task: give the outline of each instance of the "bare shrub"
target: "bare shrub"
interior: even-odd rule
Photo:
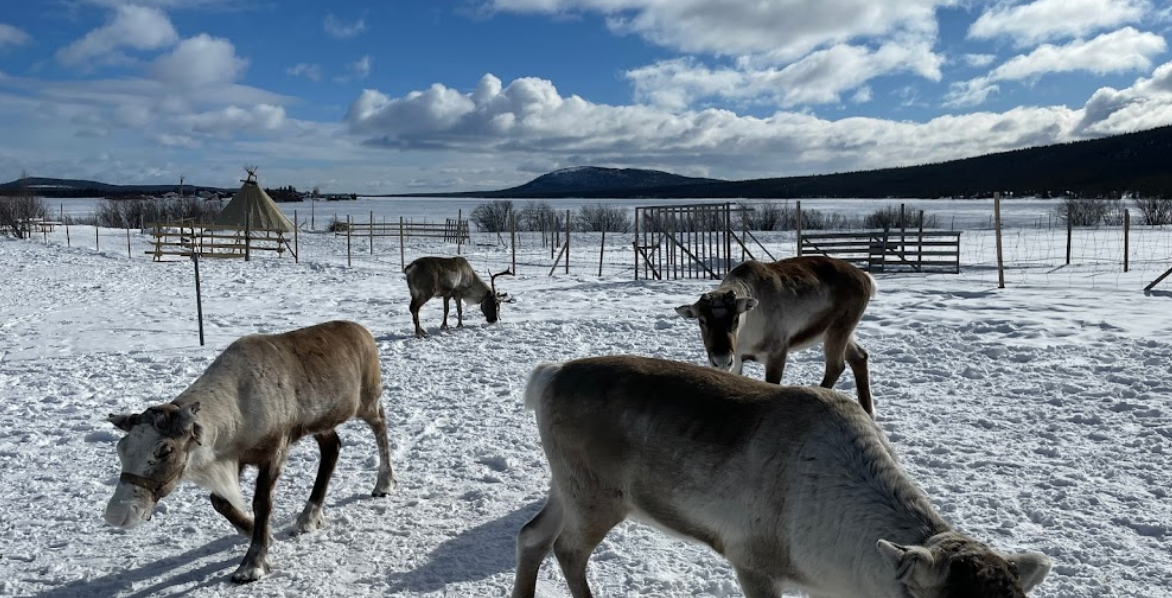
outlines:
[[[509,200],[495,200],[490,202],[478,205],[471,213],[470,218],[480,231],[498,233],[508,231],[510,216],[513,211],[513,202]]]
[[[576,228],[581,231],[592,232],[608,232],[629,233],[633,228],[630,215],[627,210],[619,206],[605,205],[600,203],[593,206],[581,206],[576,217]]]
[[[157,198],[139,199],[102,200],[97,206],[95,222],[98,226],[114,228],[139,228],[152,223],[168,223],[189,222],[199,224],[210,224],[224,207],[222,201],[217,199],[205,200],[193,196],[170,199]]]
[[[1056,209],[1057,217],[1073,226],[1096,226],[1102,223],[1110,207],[1110,200],[1099,198],[1087,198],[1065,197]]]
[[[47,209],[42,199],[34,194],[26,183],[28,176],[27,172],[21,172],[22,185],[14,194],[6,197],[0,197],[0,234],[10,235],[17,238],[26,238],[29,234],[28,220],[45,219],[47,214]]]
[[[1144,198],[1134,198],[1133,201],[1139,211],[1143,224],[1156,226],[1172,224],[1172,198],[1162,197],[1146,197]]]
[[[920,226],[920,211],[914,208],[902,210],[903,217],[901,222],[901,209],[896,206],[887,206],[864,216],[861,227],[869,229],[899,229],[901,225],[905,228],[916,228]],[[938,216],[925,213],[923,217],[923,227],[928,228],[938,228]]]

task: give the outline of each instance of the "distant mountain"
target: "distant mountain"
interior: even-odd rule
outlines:
[[[521,197],[538,194],[561,193],[575,193],[616,189],[636,189],[710,183],[720,181],[716,179],[690,177],[654,170],[627,168],[609,168],[588,166],[561,169],[548,173],[520,186],[502,190],[494,193]]]
[[[88,180],[64,179],[37,177],[30,177],[0,184],[0,195],[9,194],[26,189],[39,196],[52,198],[75,197],[114,197],[157,196],[170,192],[179,192],[180,188],[179,184],[157,185],[116,185]],[[226,193],[234,193],[236,189],[227,189],[194,185],[183,185],[184,193],[190,195],[203,191]]]
[[[657,171],[584,167],[553,172],[520,186],[497,191],[433,194],[428,196],[529,199],[534,198],[801,198],[805,197],[886,198],[990,197],[995,190],[1016,196],[1064,196],[1117,197],[1128,192],[1146,196],[1172,197],[1172,125],[1139,132],[1079,142],[1030,148],[926,165],[834,174],[735,181],[690,178]]]

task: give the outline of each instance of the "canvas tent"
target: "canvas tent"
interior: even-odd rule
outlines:
[[[243,229],[247,227],[255,231],[271,231],[289,233],[294,231],[294,224],[283,213],[273,200],[257,183],[255,170],[249,170],[247,178],[240,189],[214,220],[213,225],[234,226]]]

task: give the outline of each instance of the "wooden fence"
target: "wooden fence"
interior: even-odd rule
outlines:
[[[168,256],[188,257],[197,252],[200,258],[250,259],[253,251],[270,251],[282,256],[287,250],[296,257],[295,245],[291,248],[288,237],[284,231],[247,229],[240,226],[180,223],[152,223],[147,226],[153,248],[144,253],[152,256],[154,261],[167,261]]]
[[[906,232],[882,230],[865,232],[801,233],[798,246],[798,255],[822,254],[846,260],[869,272],[929,272],[960,273],[960,231],[910,231]]]

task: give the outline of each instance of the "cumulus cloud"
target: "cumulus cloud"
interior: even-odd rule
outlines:
[[[323,27],[326,33],[335,38],[340,39],[347,39],[355,37],[364,32],[367,28],[364,19],[360,18],[352,22],[348,22],[344,21],[332,14],[328,14],[323,21]]]
[[[871,79],[902,72],[909,72],[934,81],[941,79],[941,58],[932,52],[929,41],[907,43],[892,42],[873,50],[861,46],[841,45],[818,51],[784,67],[757,68],[750,60],[740,60],[734,68],[710,68],[690,59],[674,59],[631,70],[625,74],[634,84],[637,100],[667,108],[682,109],[701,99],[714,98],[737,101],[766,102],[786,107],[802,104],[838,103],[845,92],[858,89]]]
[[[110,20],[103,26],[93,30],[80,39],[57,51],[57,60],[67,66],[84,68],[105,64],[124,64],[133,60],[123,53],[121,49],[152,50],[169,47],[175,43],[179,37],[166,14],[157,8],[130,5],[118,6]]]
[[[0,50],[7,46],[17,46],[29,43],[32,39],[26,32],[16,27],[4,23],[0,23]]]
[[[226,39],[212,37],[206,34],[200,35],[184,40],[171,52],[155,60],[150,70],[154,78],[182,87],[195,88],[230,83],[236,80],[247,67],[247,60],[237,57],[234,46]]]
[[[845,43],[854,39],[884,37],[899,33],[934,34],[937,30],[936,11],[939,7],[958,5],[960,0],[905,0],[877,2],[873,0],[774,0],[767,2],[714,2],[707,0],[487,0],[490,8],[497,11],[549,14],[596,12],[606,16],[609,27],[616,32],[638,35],[654,43],[684,52],[732,56],[748,54],[769,54],[776,60],[791,61],[819,47]]]
[[[305,77],[313,81],[320,81],[322,77],[322,70],[320,66],[316,64],[300,63],[294,66],[286,68],[286,73],[291,76],[300,76]]]
[[[1134,131],[1172,122],[1172,61],[1154,69],[1151,77],[1138,79],[1131,87],[1122,90],[1106,87],[1100,89],[1088,100],[1083,109],[1083,115],[1077,130],[1084,135],[1110,135]]]
[[[1082,113],[1065,107],[1020,108],[1001,114],[984,113],[940,117],[924,123],[902,122],[872,118],[849,118],[833,121],[807,114],[781,111],[765,118],[738,115],[727,110],[711,109],[675,112],[648,105],[614,106],[591,103],[577,96],[563,97],[548,80],[520,78],[505,86],[494,76],[486,74],[475,90],[466,94],[440,84],[395,98],[374,90],[365,90],[353,103],[345,119],[351,133],[372,146],[392,148],[545,156],[552,164],[581,163],[610,163],[664,167],[679,171],[710,170],[727,177],[799,174],[932,162],[1031,145],[1072,140]]]
[[[981,15],[969,28],[968,37],[977,39],[1007,38],[1020,47],[1031,46],[1044,41],[1067,38],[1080,38],[1099,31],[1113,29],[1126,24],[1139,22],[1152,11],[1150,0],[1037,0],[1023,4],[996,4]]]
[[[1074,41],[1061,46],[1047,44],[1040,46],[1028,54],[1017,56],[1002,64],[985,76],[964,82],[954,83],[945,99],[947,106],[968,106],[983,103],[998,87],[995,82],[1034,79],[1050,73],[1082,71],[1097,74],[1118,73],[1150,69],[1153,58],[1167,50],[1167,44],[1163,37],[1152,33],[1140,32],[1133,28],[1128,27],[1102,35],[1088,41]]]

